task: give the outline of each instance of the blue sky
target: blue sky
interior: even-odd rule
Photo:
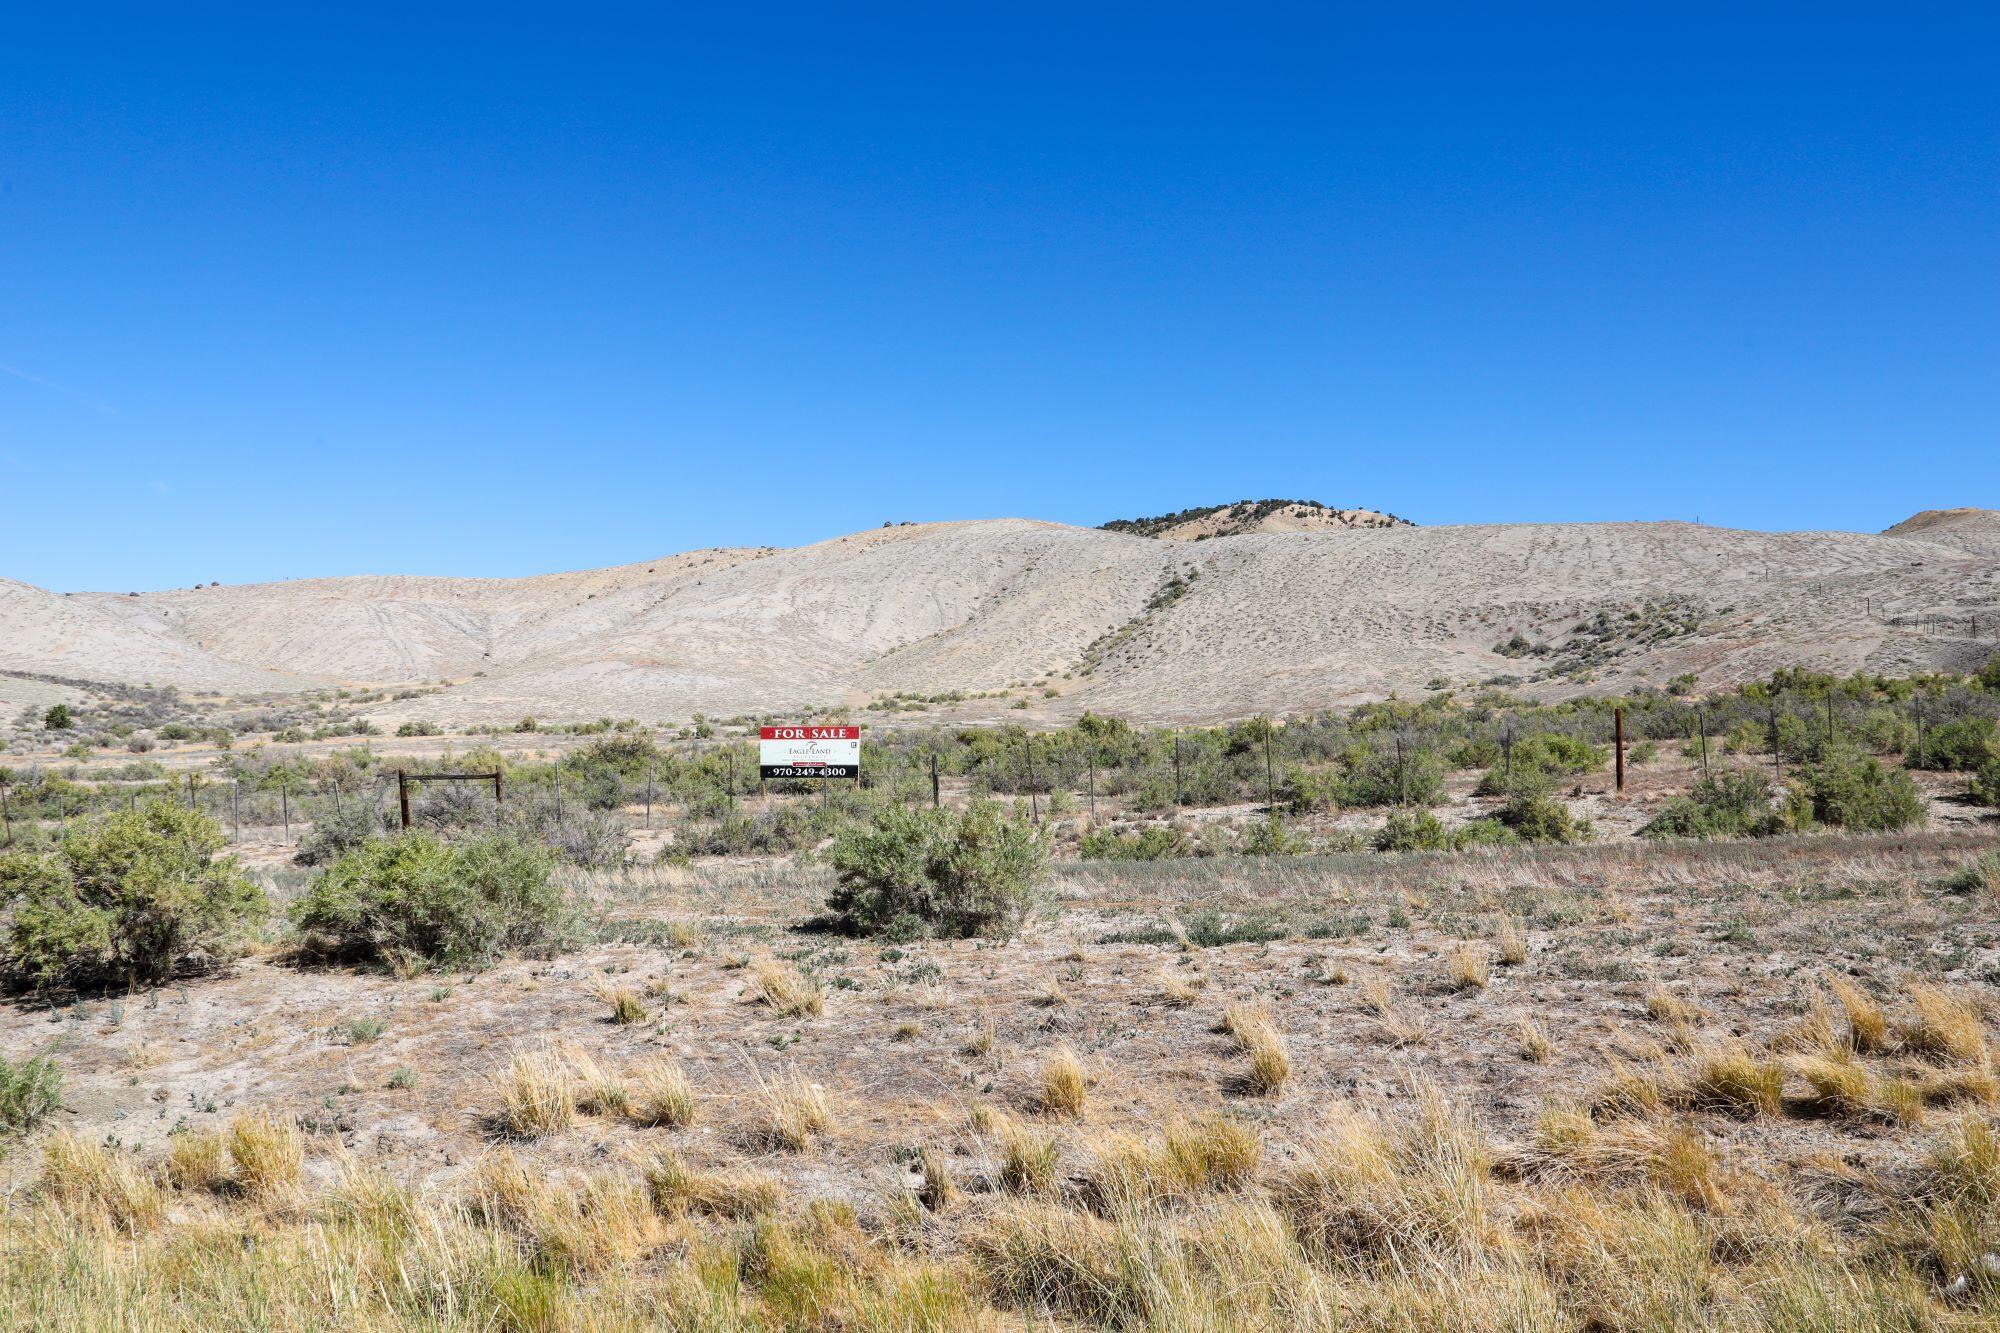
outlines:
[[[1925,506],[2000,503],[2000,23],[1992,6],[1092,6],[368,7],[16,8],[0,46],[0,575],[70,590],[377,571],[507,575],[620,562],[708,544],[796,544],[891,520],[1025,515],[1079,523],[1268,495],[1381,506],[1423,522],[1683,518],[1750,527],[1881,527]]]

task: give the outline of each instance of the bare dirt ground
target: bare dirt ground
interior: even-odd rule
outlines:
[[[1093,1084],[1082,1127],[1142,1127],[1222,1109],[1250,1118],[1277,1138],[1303,1131],[1331,1098],[1390,1109],[1428,1081],[1469,1105],[1501,1136],[1523,1134],[1542,1105],[1586,1098],[1616,1060],[1657,1065],[1704,1032],[1767,1045],[1798,1019],[1829,977],[1846,977],[1894,1001],[1916,980],[1990,992],[2000,973],[2000,902],[1943,888],[1945,878],[2000,842],[1992,825],[1896,837],[1794,839],[1661,849],[1628,844],[1491,855],[1230,860],[1065,867],[1048,912],[1015,942],[869,943],[798,931],[827,888],[823,873],[766,860],[629,871],[580,882],[602,923],[599,942],[548,961],[516,960],[475,975],[394,976],[297,967],[268,952],[231,971],[148,994],[0,1009],[0,1051],[12,1058],[54,1051],[69,1078],[61,1121],[88,1137],[154,1151],[176,1130],[218,1127],[252,1106],[294,1116],[312,1132],[312,1162],[324,1174],[351,1153],[408,1180],[450,1180],[495,1146],[500,1076],[515,1053],[559,1044],[617,1076],[650,1055],[673,1054],[691,1071],[704,1111],[694,1128],[640,1129],[611,1115],[523,1149],[545,1168],[583,1168],[667,1141],[701,1164],[754,1163],[781,1173],[790,1188],[876,1210],[904,1183],[916,1149],[942,1148],[976,1181],[992,1170],[966,1117],[978,1103],[1035,1115],[1039,1062],[1063,1042],[1079,1051]],[[1719,1117],[1712,1132],[1775,1171],[1802,1170],[1820,1153],[1891,1167],[1908,1136],[1844,1122]],[[1290,1050],[1296,1077],[1273,1097],[1246,1091],[1242,1056],[1216,1027],[1231,1004],[1267,1005]],[[834,1129],[812,1152],[786,1153],[767,1147],[764,1092],[796,1074],[827,1089],[837,1109]],[[761,1000],[751,959],[788,962],[824,995],[824,1013],[784,1018]],[[1201,931],[1205,912],[1251,928],[1247,942],[1183,946],[1176,932]],[[1468,941],[1491,965],[1484,988],[1458,988],[1447,961]],[[1649,1017],[1646,995],[1662,987],[1691,1006],[1693,1033]],[[614,1025],[603,991],[623,985],[645,995],[646,1021]],[[1533,1021],[1554,1043],[1545,1064],[1522,1058],[1522,1024]],[[1509,930],[1526,946],[1518,966],[1501,961]]]

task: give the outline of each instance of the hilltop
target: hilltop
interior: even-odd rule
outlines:
[[[1190,508],[1175,513],[1147,518],[1115,520],[1100,525],[1103,530],[1171,540],[1204,540],[1215,537],[1262,532],[1295,532],[1413,526],[1408,520],[1380,511],[1364,508],[1334,508],[1315,501],[1268,499]]]

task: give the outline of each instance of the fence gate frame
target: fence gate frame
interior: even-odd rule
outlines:
[[[496,806],[504,803],[502,772],[497,769],[490,772],[409,773],[399,767],[397,774],[401,827],[407,831],[411,826],[409,784],[413,782],[440,781],[466,781],[491,782]]]

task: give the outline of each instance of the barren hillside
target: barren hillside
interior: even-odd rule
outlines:
[[[1016,519],[886,527],[803,548],[706,550],[608,569],[508,580],[365,576],[131,595],[54,593],[0,580],[0,671],[119,683],[148,682],[248,696],[336,684],[449,684],[442,692],[380,709],[450,723],[612,715],[656,720],[862,703],[888,693],[1013,693],[959,704],[960,714],[1071,715],[1087,707],[1141,718],[1197,719],[1306,708],[1498,679],[1542,695],[1667,680],[1684,672],[1715,683],[1795,662],[1847,671],[1970,667],[2000,646],[2000,515],[1987,509],[1921,514],[1885,534],[1748,532],[1669,523],[1345,527],[1287,532],[1284,512],[1257,516],[1267,529],[1189,541]]]

